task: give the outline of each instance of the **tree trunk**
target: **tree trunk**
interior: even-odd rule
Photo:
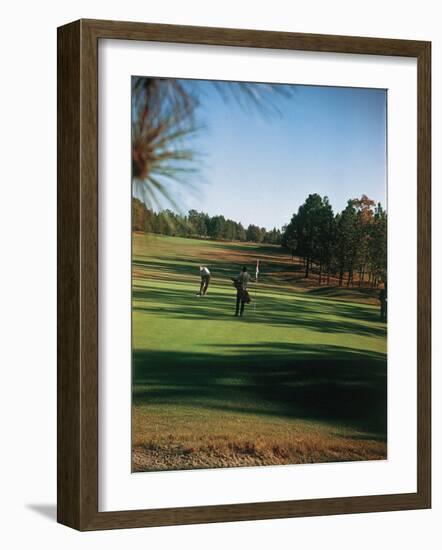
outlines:
[[[344,273],[343,274],[343,269],[341,266],[339,274],[339,287],[342,287],[343,283],[343,279]]]
[[[318,283],[320,287],[322,280],[322,262],[320,262],[319,266],[319,270]]]
[[[310,263],[310,259],[308,257],[306,260],[306,267],[305,274],[305,278],[308,278],[309,276]]]

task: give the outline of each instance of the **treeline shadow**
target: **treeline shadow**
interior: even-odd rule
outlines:
[[[241,262],[235,263],[215,262],[204,261],[204,259],[200,259],[198,265],[195,261],[193,266],[185,263],[178,263],[170,264],[166,263],[160,258],[150,258],[147,260],[137,258],[132,261],[132,266],[149,270],[154,271],[156,275],[167,274],[172,274],[178,283],[180,277],[189,277],[194,276],[196,285],[199,279],[199,265],[207,265],[211,271],[212,278],[220,280],[232,277],[237,276],[243,264]],[[145,278],[152,278],[148,272]]]
[[[267,343],[257,344],[237,344],[214,346],[214,353],[135,350],[133,354],[133,401],[135,405],[145,404],[175,407],[180,404],[197,409],[249,414],[316,421],[342,425],[385,441],[387,433],[387,372],[386,355],[379,353],[354,350],[338,346]]]
[[[345,333],[363,336],[386,337],[386,326],[379,322],[379,313],[375,308],[343,302],[333,301],[325,302],[307,298],[295,298],[287,296],[272,296],[257,294],[251,289],[252,300],[256,302],[256,307],[252,304],[246,306],[244,322],[253,322],[266,323],[272,326],[285,326],[296,327],[324,333]],[[195,285],[195,293],[186,290],[139,286],[134,286],[132,292],[133,302],[133,310],[148,313],[168,316],[175,319],[188,320],[226,320],[232,317],[236,301],[236,291],[232,285],[231,292],[215,293],[208,292],[207,296],[197,300],[195,294],[198,289]],[[238,322],[233,317],[231,322]]]
[[[199,276],[198,268],[201,264],[209,267],[213,278],[219,280],[237,275],[244,264],[247,266],[250,273],[254,276],[257,258],[260,260],[260,276],[263,281],[274,282],[276,274],[290,270],[298,270],[298,265],[287,264],[288,256],[286,251],[282,248],[267,246],[259,246],[252,248],[246,245],[240,245],[236,243],[217,244],[210,252],[203,248],[198,251],[198,255],[188,253],[184,250],[179,250],[173,254],[169,253],[167,257],[170,262],[165,261],[165,254],[155,255],[155,250],[147,257],[136,256],[133,260],[133,267],[143,268],[155,271],[172,274],[176,277],[185,276]],[[223,251],[227,254],[242,252],[245,256],[239,260],[226,259],[223,255]]]

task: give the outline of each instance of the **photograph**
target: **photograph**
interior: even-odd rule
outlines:
[[[387,89],[278,83],[182,79],[134,74],[131,78],[132,308],[132,369],[131,452],[132,472],[174,471],[240,467],[256,467],[362,461],[387,460],[387,210]]]

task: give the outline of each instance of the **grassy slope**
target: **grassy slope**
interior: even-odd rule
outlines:
[[[378,321],[378,308],[372,305],[325,297],[296,286],[293,274],[297,269],[279,247],[210,242],[168,237],[155,237],[135,234],[134,241],[133,330],[134,365],[133,460],[135,470],[267,464],[384,458],[386,449],[386,327]],[[245,262],[253,272],[257,257],[261,260],[260,282],[257,288],[256,311],[253,304],[246,306],[246,318],[234,318],[235,291],[229,280]],[[213,274],[208,295],[200,300],[195,297],[199,282],[198,265],[207,265]]]

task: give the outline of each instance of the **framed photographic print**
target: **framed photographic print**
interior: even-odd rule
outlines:
[[[58,29],[58,521],[79,530],[88,530],[428,508],[431,504],[430,389],[430,42],[85,20]]]

